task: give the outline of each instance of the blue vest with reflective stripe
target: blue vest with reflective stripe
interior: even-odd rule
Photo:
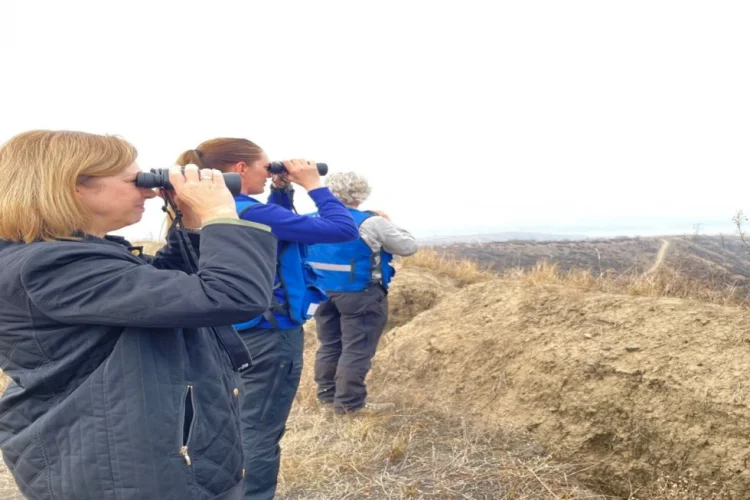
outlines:
[[[381,273],[381,279],[376,281],[373,277],[373,269],[375,268],[378,254],[374,253],[361,237],[350,242],[325,244],[316,244],[309,247],[309,263],[315,270],[318,277],[317,282],[318,286],[327,292],[355,292],[365,290],[370,284],[379,283],[387,289],[395,271],[391,264],[394,255],[381,249],[379,253],[379,269]],[[351,214],[358,227],[367,219],[376,214],[349,208]]]
[[[280,241],[277,259],[274,292],[278,289],[282,289],[283,301],[279,301],[275,292],[272,298],[272,308],[262,315],[242,323],[233,325],[237,331],[253,327],[287,329],[302,325],[313,316],[318,304],[327,300],[327,295],[315,285],[316,273],[307,262],[307,245],[293,242]],[[235,199],[236,209],[241,218],[243,212],[262,203],[243,197]]]

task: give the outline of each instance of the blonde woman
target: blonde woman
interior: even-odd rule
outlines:
[[[236,372],[250,361],[235,331],[223,325],[259,314],[267,308],[272,290],[276,241],[267,227],[238,220],[232,196],[218,171],[173,167],[169,174],[193,244],[200,254],[197,270],[181,258],[174,233],[168,236],[166,247],[154,257],[140,255],[139,250],[107,233],[140,221],[146,200],[158,194],[134,184],[139,170],[134,147],[118,137],[64,131],[31,131],[15,136],[0,147],[0,335],[0,366],[13,381],[0,400],[0,443],[5,461],[26,498],[42,500],[163,499],[241,499],[243,471]]]

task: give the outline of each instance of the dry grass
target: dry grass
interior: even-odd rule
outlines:
[[[573,287],[579,289],[609,293],[622,293],[639,296],[672,297],[691,299],[714,304],[729,305],[750,306],[750,301],[735,286],[718,284],[714,286],[701,280],[683,275],[662,265],[656,272],[648,274],[632,272],[619,274],[605,273],[597,276],[588,270],[574,269],[563,271],[555,264],[551,264],[545,261],[528,270],[511,270],[504,272],[501,276],[507,279],[520,279],[531,284],[553,284]]]
[[[723,488],[716,490],[716,488],[708,488],[694,482],[688,477],[684,477],[675,479],[665,476],[661,476],[646,490],[634,492],[628,500],[730,500],[734,497]]]
[[[699,300],[705,302],[724,305],[750,306],[750,299],[741,288],[718,277],[713,280],[709,277],[698,279],[662,265],[652,273],[643,273],[633,270],[619,273],[613,271],[596,274],[588,269],[576,268],[564,270],[557,264],[545,260],[528,269],[514,268],[495,273],[491,271],[489,266],[484,266],[477,261],[443,254],[434,249],[420,249],[415,255],[399,260],[403,266],[427,269],[438,275],[453,278],[459,286],[463,286],[496,278],[517,279],[536,284],[554,284],[574,287],[582,290],[643,296],[673,297]]]
[[[522,445],[497,431],[484,430],[460,418],[406,406],[391,416],[337,417],[314,407],[298,406],[289,423],[288,433],[285,438],[279,494],[281,498],[337,499],[350,498],[416,498],[527,499],[557,498],[578,499],[607,498],[592,493],[577,485],[574,479],[576,467],[555,465],[545,456],[540,456],[532,443]]]
[[[475,261],[466,259],[456,258],[444,255],[432,249],[426,248],[422,248],[415,254],[411,256],[399,259],[399,261],[403,266],[427,269],[440,276],[446,276],[455,280],[457,285],[461,286],[476,283],[497,277],[496,275]]]
[[[575,479],[579,466],[554,464],[538,445],[520,433],[484,426],[448,406],[422,405],[396,387],[388,387],[381,395],[396,403],[398,410],[390,415],[336,416],[316,404],[311,369],[307,365],[282,445],[283,449],[278,497],[314,499],[405,499],[410,498],[505,499],[604,499],[609,497],[596,494],[579,485]],[[314,348],[308,334],[307,360],[311,360]]]

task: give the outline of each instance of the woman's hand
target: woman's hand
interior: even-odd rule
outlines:
[[[183,213],[183,221],[186,228],[198,222],[200,226],[213,219],[226,218],[238,219],[234,199],[226,185],[222,174],[219,170],[203,169],[199,171],[197,166],[190,164],[185,167],[183,175],[180,166],[172,166],[169,171],[169,179],[176,194],[175,198],[179,200],[178,207]]]
[[[316,163],[311,161],[301,160],[291,160],[282,162],[287,171],[286,180],[293,182],[303,187],[308,191],[318,188],[322,186]]]

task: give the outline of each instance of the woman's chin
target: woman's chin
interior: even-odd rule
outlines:
[[[121,227],[115,230],[123,229],[123,228],[131,226],[138,223],[142,220],[143,216],[142,212],[139,213],[132,216],[128,222],[126,223]]]

